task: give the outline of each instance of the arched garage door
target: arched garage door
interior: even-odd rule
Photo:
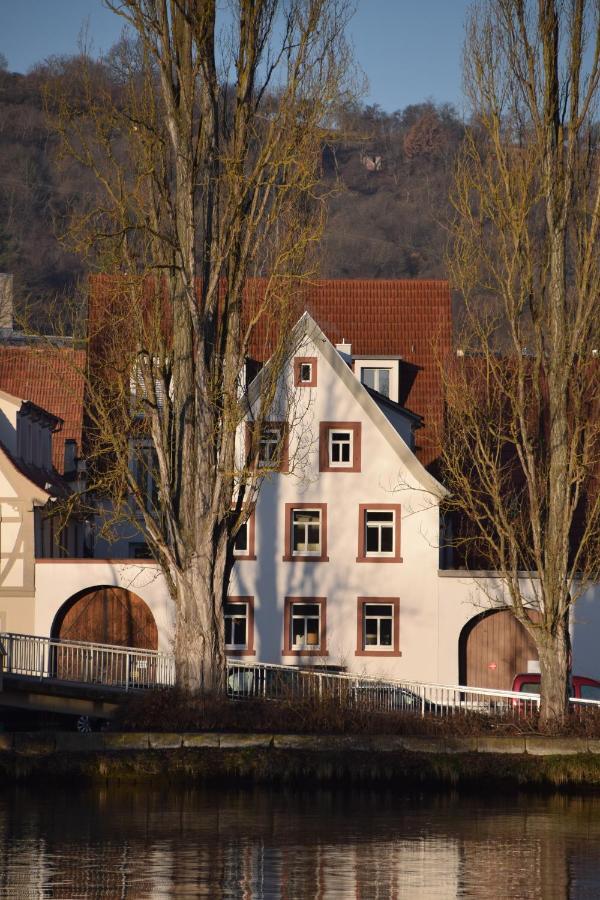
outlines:
[[[134,593],[119,587],[99,586],[81,592],[73,597],[62,606],[57,615],[52,630],[53,637],[65,640],[76,640],[154,650],[158,650],[158,633],[156,624],[152,613],[144,601]]]
[[[462,684],[501,690],[510,690],[515,674],[528,671],[528,662],[539,658],[533,641],[525,629],[515,618],[509,609],[484,612],[468,622],[462,630],[459,641],[459,677]]]
[[[157,627],[152,613],[143,600],[130,591],[119,587],[99,586],[81,592],[68,600],[60,609],[53,624],[52,637],[65,641],[80,641],[121,646],[145,650],[158,650],[158,636]],[[136,654],[133,658],[128,654],[120,654],[67,644],[54,646],[52,666],[55,677],[72,681],[98,682],[105,684],[122,684],[140,677],[146,680],[151,679],[156,660]]]

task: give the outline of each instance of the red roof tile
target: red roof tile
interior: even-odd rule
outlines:
[[[61,430],[53,435],[53,464],[60,473],[64,472],[64,444],[66,439],[73,439],[77,442],[78,452],[81,452],[83,416],[84,381],[82,373],[85,365],[85,352],[66,348],[36,348],[29,346],[0,345],[0,389],[27,401],[31,401],[51,413],[61,418],[64,423]]]
[[[448,282],[439,280],[323,280],[302,289],[296,301],[296,319],[306,308],[334,344],[345,340],[352,344],[352,353],[358,355],[402,356],[401,373],[401,403],[424,418],[424,427],[417,432],[418,454],[425,465],[430,463],[438,456],[443,422],[442,386],[439,365],[451,349],[452,335],[451,300]],[[90,286],[90,321],[94,323],[94,334],[100,335],[104,319],[109,312],[118,276],[93,276]],[[270,353],[269,331],[272,325],[263,318],[255,331],[251,353],[257,360],[264,360]],[[246,293],[247,307],[252,308],[260,298],[266,282],[256,278],[248,283]]]

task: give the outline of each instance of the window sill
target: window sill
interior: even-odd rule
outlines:
[[[330,557],[326,556],[297,555],[296,555],[282,555],[282,561],[287,562],[328,562]]]
[[[282,656],[303,656],[322,657],[326,657],[329,655],[327,649],[317,649],[313,650],[305,649],[299,650],[287,648],[282,649]]]
[[[247,657],[256,656],[256,651],[248,649],[235,649],[226,647],[225,649],[227,657]]]
[[[249,555],[241,554],[235,554],[233,555],[234,561],[242,560],[253,561],[257,559],[256,555],[248,554]]]
[[[393,657],[397,658],[402,656],[402,652],[394,650],[361,650],[355,650],[355,657],[367,657],[388,658]]]
[[[399,556],[356,556],[356,562],[361,563],[403,563],[403,558]]]

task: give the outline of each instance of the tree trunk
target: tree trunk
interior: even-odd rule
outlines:
[[[210,558],[207,562],[197,561],[175,577],[176,593],[175,601],[178,611],[174,647],[177,686],[189,693],[217,694],[224,695],[226,686],[226,658],[224,652],[224,625],[222,605],[223,601],[224,579]]]
[[[568,713],[569,687],[569,671],[571,658],[570,647],[570,639],[567,614],[565,618],[561,619],[555,632],[551,634],[546,631],[543,635],[543,643],[538,647],[539,653],[541,677],[541,701],[540,720],[547,727],[559,726],[564,723]]]

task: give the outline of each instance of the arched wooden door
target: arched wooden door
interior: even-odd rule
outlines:
[[[495,611],[485,612],[471,620],[462,630],[459,641],[459,675],[461,682],[467,685],[502,690],[510,690],[516,674],[528,671],[528,662],[539,658],[533,641],[525,629],[515,618],[509,609]]]
[[[134,593],[123,588],[106,586],[89,589],[66,603],[57,617],[54,630],[54,636],[66,640],[85,641],[154,650],[158,650],[158,636],[157,627],[152,613],[144,601]]]
[[[84,591],[67,601],[56,616],[51,635],[63,641],[80,641],[121,646],[138,649],[158,650],[158,631],[152,612],[143,600],[131,591],[117,587],[101,586]],[[111,683],[117,683],[127,678],[123,668],[132,664],[125,659],[108,652],[88,652],[81,649],[66,646],[56,648],[56,677],[72,680],[95,680]],[[153,659],[143,660],[135,659],[134,664],[145,669],[154,664]],[[96,674],[90,674],[90,665]]]

